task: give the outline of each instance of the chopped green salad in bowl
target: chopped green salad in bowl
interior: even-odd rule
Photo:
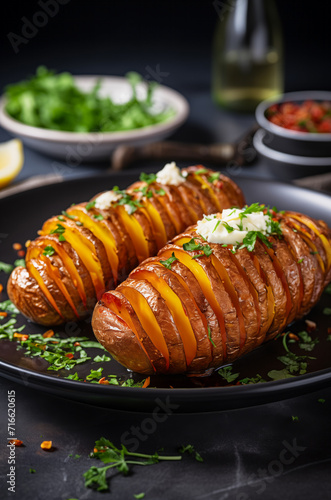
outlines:
[[[188,104],[185,98],[170,88],[151,82],[144,82],[138,73],[129,72],[125,78],[110,76],[74,76],[67,72],[57,74],[42,66],[37,69],[36,74],[28,79],[14,84],[7,85],[0,104],[0,124],[30,147],[48,155],[67,160],[69,152],[74,148],[81,157],[81,161],[105,160],[114,148],[122,144],[138,145],[157,140],[163,139],[169,135],[186,120],[188,113]]]

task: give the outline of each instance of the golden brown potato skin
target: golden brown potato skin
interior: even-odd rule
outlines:
[[[178,186],[161,185],[155,182],[148,183],[141,181],[135,183],[124,192],[136,204],[136,210],[130,216],[123,205],[113,203],[109,209],[96,209],[93,203],[94,198],[88,203],[82,203],[69,208],[59,216],[54,216],[45,222],[38,238],[29,244],[26,257],[26,267],[17,267],[10,276],[8,283],[8,295],[17,308],[32,321],[48,326],[83,318],[91,313],[95,304],[106,290],[113,289],[127,277],[130,271],[145,259],[156,254],[159,249],[169,240],[192,224],[196,223],[203,213],[210,213],[234,206],[242,207],[245,202],[241,189],[230,179],[200,165],[183,169],[182,173],[186,176],[184,182]]]
[[[121,363],[132,370],[145,374],[188,373],[198,373],[234,360],[280,333],[290,322],[303,316],[316,304],[324,288],[331,281],[331,232],[325,223],[295,212],[273,213],[273,218],[281,224],[282,236],[269,236],[270,249],[259,239],[251,253],[244,247],[232,253],[230,247],[209,243],[212,250],[211,256],[204,255],[196,259],[191,259],[199,252],[183,250],[183,243],[193,238],[196,243],[206,244],[197,233],[196,226],[189,227],[185,233],[177,236],[155,256],[140,264],[116,290],[107,292],[96,305],[92,320],[95,336],[110,353]],[[142,325],[149,313],[147,303],[153,305],[151,309],[157,321],[168,349],[168,353],[161,353],[162,347],[153,327],[147,328]],[[189,363],[184,341],[188,331],[187,324],[183,326],[175,315],[179,312],[190,321],[195,340],[191,337],[189,347],[195,349],[195,356]],[[126,294],[127,286],[136,290],[138,295],[129,297],[114,306],[114,300]],[[173,254],[176,258],[168,269],[162,263]],[[139,293],[146,302],[142,309],[139,305]],[[177,342],[173,332],[180,332]],[[131,314],[135,321],[129,326]]]

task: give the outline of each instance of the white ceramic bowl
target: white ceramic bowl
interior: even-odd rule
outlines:
[[[5,111],[5,97],[0,98],[0,125],[14,135],[22,140],[25,145],[40,152],[58,159],[83,162],[100,161],[109,158],[110,154],[117,146],[125,144],[132,145],[140,145],[164,139],[175,131],[187,118],[189,111],[188,101],[179,93],[167,87],[160,85],[154,91],[154,103],[153,108],[155,112],[170,108],[174,110],[175,114],[165,122],[134,130],[115,132],[97,132],[89,133],[67,132],[28,126],[10,117]],[[110,96],[116,103],[123,103],[131,98],[131,87],[128,81],[124,77],[94,76],[76,76],[75,81],[78,87],[84,91],[88,91],[92,89],[98,79],[102,80],[100,96]],[[143,97],[145,92],[145,85],[140,83],[137,87],[138,97]]]

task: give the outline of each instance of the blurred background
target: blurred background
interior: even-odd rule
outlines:
[[[203,0],[160,1],[142,0],[138,2],[133,0],[60,0],[58,12],[26,44],[22,43],[18,45],[19,52],[15,53],[7,36],[10,32],[20,35],[23,26],[22,17],[32,20],[34,14],[41,9],[38,0],[21,1],[13,0],[7,3],[1,19],[2,57],[3,66],[0,76],[2,85],[18,78],[24,77],[41,63],[59,70],[68,70],[74,72],[122,74],[129,70],[135,70],[146,75],[146,66],[153,68],[160,64],[162,72],[170,73],[166,76],[167,86],[177,86],[182,92],[186,88],[207,90],[210,83],[212,38],[219,18],[219,11],[226,2]],[[326,88],[331,88],[331,72],[329,62],[331,4],[325,0],[314,3],[308,0],[276,0],[282,24],[285,49],[285,91]]]
[[[148,0],[135,1],[97,0],[32,0],[28,2],[13,0],[7,3],[0,21],[1,25],[2,69],[0,73],[0,88],[34,73],[38,65],[43,64],[58,71],[66,70],[76,74],[124,75],[128,71],[135,70],[146,78],[176,89],[188,99],[192,110],[188,122],[173,136],[176,140],[205,143],[224,141],[234,142],[254,124],[254,113],[237,113],[222,109],[213,103],[211,93],[212,43],[216,27],[228,2],[205,0],[156,1]],[[330,31],[331,5],[328,1],[313,2],[306,0],[275,0],[281,23],[284,47],[284,91],[331,89],[330,48]],[[28,152],[28,156],[34,165],[30,166],[29,175],[42,172],[49,159],[45,159],[42,167],[38,153]],[[28,27],[37,12],[48,10],[51,14],[37,18],[41,27],[35,28]],[[80,175],[95,171],[94,165],[81,165]],[[0,141],[10,139],[10,135],[1,129]],[[256,169],[256,175],[264,177],[264,169]],[[19,179],[25,178],[26,171],[22,170]],[[69,174],[77,174],[78,170]]]

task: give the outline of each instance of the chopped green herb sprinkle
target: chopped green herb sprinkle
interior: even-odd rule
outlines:
[[[43,255],[47,256],[51,256],[54,255],[55,251],[55,249],[51,246],[49,245],[44,248]]]
[[[171,265],[177,260],[178,260],[174,253],[175,252],[172,252],[172,256],[170,257],[166,260],[160,260],[160,263],[165,267],[170,270],[171,270]]]

